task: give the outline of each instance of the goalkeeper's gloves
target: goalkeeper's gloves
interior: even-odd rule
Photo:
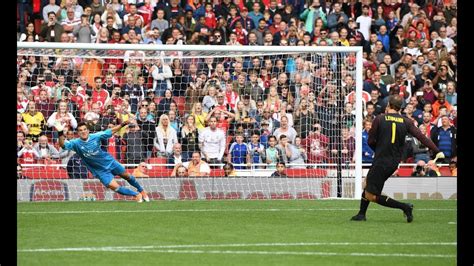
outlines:
[[[445,157],[444,153],[442,152],[438,152],[435,157],[435,161],[438,159],[444,159]]]

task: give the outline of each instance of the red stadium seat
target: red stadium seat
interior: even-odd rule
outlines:
[[[179,111],[180,116],[183,116],[185,108],[186,100],[187,99],[183,96],[174,96],[173,99],[176,103]]]
[[[444,167],[440,167],[439,170],[441,174],[441,176],[452,176],[451,172],[448,166],[442,166]]]
[[[165,157],[151,157],[147,159],[147,163],[150,164],[166,164],[167,162],[167,158]],[[161,165],[157,166],[158,165],[153,165],[152,168],[162,169],[166,169],[166,167],[165,165]]]
[[[398,169],[398,176],[403,177],[408,177],[412,176],[413,168],[411,167],[407,167],[403,166]]]

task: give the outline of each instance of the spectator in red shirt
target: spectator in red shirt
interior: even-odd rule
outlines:
[[[92,97],[92,103],[98,103],[101,111],[105,110],[104,109],[105,104],[108,98],[110,97],[108,92],[104,89],[102,87],[102,77],[98,76],[94,78],[95,83],[95,87],[92,92],[91,99]]]
[[[205,24],[208,28],[212,30],[216,28],[217,23],[215,13],[213,12],[213,8],[211,3],[206,3],[205,8]]]

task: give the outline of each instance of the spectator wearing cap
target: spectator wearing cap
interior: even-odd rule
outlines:
[[[247,32],[249,32],[256,27],[253,21],[249,16],[248,18],[248,8],[246,7],[244,7],[241,9],[240,16],[238,16],[231,21],[229,25],[230,29],[234,29],[237,21],[241,21],[240,22],[242,26],[242,29],[246,31]]]
[[[436,100],[438,96],[438,91],[433,88],[433,82],[432,84],[431,80],[427,79],[424,84],[422,88],[423,88],[423,99],[425,103],[433,104]]]
[[[435,51],[438,61],[448,57],[448,50],[446,46],[444,45],[443,41],[439,38],[437,38],[434,42],[433,48],[430,50]]]

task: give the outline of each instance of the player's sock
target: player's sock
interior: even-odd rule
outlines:
[[[360,209],[358,214],[362,215],[366,215],[366,212],[369,205],[370,201],[365,198],[365,189],[362,193],[362,195],[360,205]]]
[[[122,186],[121,186],[114,191],[118,192],[119,194],[131,196],[135,196],[135,195],[139,194],[139,193]]]
[[[129,175],[129,180],[127,180],[127,182],[138,190],[138,192],[142,192],[143,191],[143,187],[141,187],[141,186],[133,175]]]
[[[407,209],[406,208],[406,204],[403,203],[395,200],[389,197],[384,195],[379,195],[381,196],[376,196],[376,202],[381,205],[392,208],[397,208],[403,210]]]

